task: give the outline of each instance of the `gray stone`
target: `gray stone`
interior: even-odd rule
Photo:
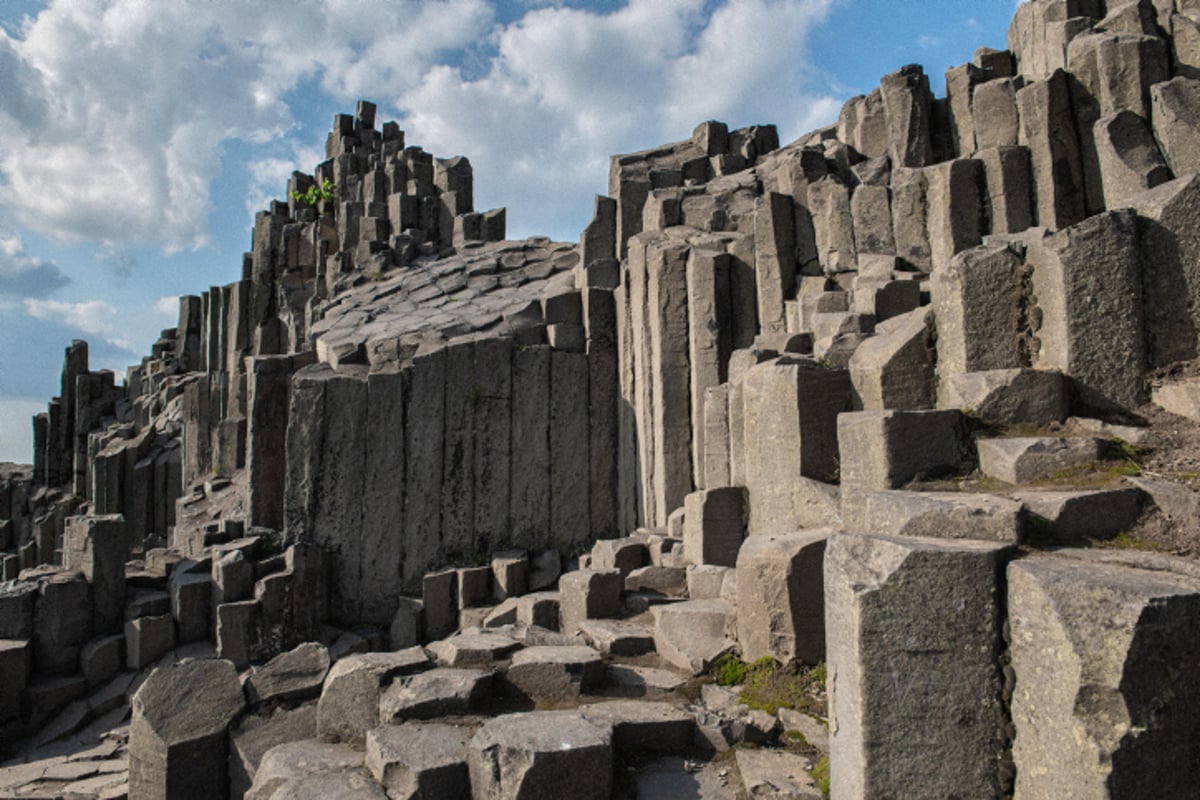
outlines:
[[[587,620],[579,624],[579,631],[594,649],[604,655],[623,656],[637,656],[654,650],[653,632],[649,627],[635,623],[605,620]]]
[[[129,795],[138,798],[227,798],[229,787],[227,748],[227,728],[244,708],[245,700],[235,671],[230,663],[219,660],[199,660],[156,669],[133,696],[129,740]]]
[[[480,567],[457,568],[458,590],[457,594],[459,609],[472,607],[488,603],[493,597],[491,567]]]
[[[758,535],[750,537],[743,546],[737,558],[737,582],[740,589],[737,600],[737,635],[742,658],[749,663],[770,655],[782,664],[796,659],[813,665],[825,658],[825,643],[822,566],[825,545],[832,529],[820,529],[790,534]]]
[[[1020,233],[1033,225],[1033,179],[1028,148],[1013,145],[993,147],[976,153],[975,158],[982,162],[986,187],[985,214],[992,234]]]
[[[440,667],[428,671],[397,678],[383,693],[378,704],[379,721],[383,724],[394,725],[404,720],[430,718],[468,713],[488,697],[492,686],[492,674],[481,669],[447,668]]]
[[[590,647],[578,646],[535,646],[524,649],[514,654],[506,676],[508,683],[524,695],[538,701],[561,702],[576,698],[582,693],[591,693],[602,685],[605,675],[605,668],[599,653]]]
[[[1150,366],[1162,366],[1176,361],[1194,358],[1200,351],[1200,273],[1195,269],[1200,257],[1200,217],[1196,210],[1200,201],[1200,177],[1188,176],[1167,183],[1133,198],[1131,204],[1138,214],[1138,243],[1141,256],[1144,293],[1143,299],[1145,336],[1148,344]]]
[[[324,743],[309,739],[278,745],[270,749],[263,755],[250,790],[246,795],[246,800],[269,800],[279,794],[284,797],[298,797],[305,787],[314,788],[320,778],[336,778],[344,774],[352,774],[363,765],[363,752],[343,744]],[[364,788],[368,777],[362,772],[360,788]],[[378,797],[386,797],[380,792]]]
[[[690,565],[687,569],[688,595],[690,599],[716,599],[721,597],[722,587],[729,575],[735,572],[734,568],[715,565]]]
[[[711,600],[696,600],[653,607],[655,647],[660,656],[673,666],[697,675],[705,671],[723,654],[734,646],[735,609],[722,599]]]
[[[1062,797],[1065,792],[1096,796],[1177,796],[1191,791],[1188,770],[1178,767],[1195,759],[1198,694],[1195,684],[1175,678],[1200,652],[1195,633],[1200,585],[1195,578],[1166,570],[1161,562],[1142,562],[1136,554],[1122,554],[1124,564],[1100,564],[1090,557],[1070,558],[1059,555],[1033,555],[1008,566],[1008,602],[1015,687],[1012,694],[1013,758],[1016,768],[1016,793],[1025,797]]]
[[[860,276],[854,287],[854,311],[861,315],[874,317],[877,324],[914,310],[920,305],[920,284],[909,280],[865,280]]]
[[[6,640],[0,640],[0,674],[3,678],[0,688],[0,720],[9,720],[19,717],[21,710],[21,700],[31,676],[31,647],[27,640]]]
[[[424,635],[427,640],[439,639],[454,631],[458,625],[458,611],[460,607],[458,596],[458,576],[456,570],[445,570],[440,572],[425,575],[423,581],[423,598],[422,602]]]
[[[1169,81],[1155,84],[1150,87],[1153,130],[1163,156],[1174,174],[1181,177],[1195,171],[1200,161],[1200,118],[1196,115],[1200,106],[1200,81],[1182,77],[1176,77]]]
[[[656,593],[671,597],[681,597],[685,595],[687,590],[687,581],[686,570],[679,566],[665,566],[660,564],[643,567],[633,570],[624,580],[624,590],[629,593]]]
[[[927,188],[927,228],[934,274],[951,261],[955,254],[981,243],[985,228],[984,209],[984,162],[972,159],[956,159],[926,169]]]
[[[648,563],[649,555],[646,544],[642,541],[629,538],[599,540],[592,547],[591,569],[605,570],[618,569],[623,577],[626,576],[633,570],[644,566]]]
[[[837,470],[836,417],[851,406],[852,387],[848,373],[843,370],[823,368],[814,361],[786,356],[751,368],[744,377],[744,437],[745,483],[749,498],[749,529],[751,533],[795,530],[812,523],[794,487],[801,478],[828,481]]]
[[[125,640],[122,633],[92,640],[80,650],[80,671],[88,681],[88,686],[94,688],[109,681],[124,669],[126,662],[124,650]]]
[[[930,116],[932,99],[928,79],[919,65],[908,65],[881,78],[880,87],[886,119],[890,157],[894,165],[904,167],[923,167],[932,160]]]
[[[558,630],[560,621],[560,594],[556,592],[548,592],[544,591],[533,593],[517,598],[517,622],[526,625],[535,625],[550,630]]]
[[[319,696],[331,664],[328,649],[319,643],[308,642],[277,656],[262,666],[253,667],[243,683],[250,704],[273,702],[292,702]]]
[[[861,185],[852,193],[850,204],[856,253],[860,260],[865,254],[895,254],[895,249],[890,202],[891,196],[886,185]]]
[[[849,526],[856,525],[854,513],[860,510],[862,492],[899,488],[913,479],[961,472],[971,463],[972,457],[967,439],[965,419],[959,411],[889,411],[856,412],[843,414],[838,418],[843,516]]]
[[[1011,437],[977,439],[976,444],[979,456],[980,469],[985,475],[1013,484],[1024,484],[1049,474],[1090,463],[1101,458],[1105,444],[1103,440],[1090,437]]]
[[[170,613],[157,616],[145,616],[126,622],[124,631],[127,665],[129,669],[139,670],[152,664],[175,647],[175,625]]]
[[[807,206],[811,214],[817,252],[819,263],[825,272],[832,273],[852,268],[857,260],[857,252],[853,232],[853,214],[851,206],[851,189],[840,179],[833,174],[809,184],[807,192]]]
[[[932,261],[927,229],[927,202],[928,182],[924,170],[917,168],[894,168],[892,180],[892,207],[893,229],[897,255],[910,267],[926,272],[932,270]]]
[[[469,629],[444,640],[434,642],[427,646],[427,650],[435,657],[440,665],[448,667],[488,667],[495,661],[505,659],[521,647],[520,643],[501,633],[474,629]]]
[[[398,606],[389,629],[389,643],[393,650],[405,649],[420,644],[423,639],[423,629],[422,625],[423,613],[423,601],[413,598],[401,597],[398,602]]]
[[[627,700],[613,700],[585,705],[580,713],[589,721],[612,729],[613,744],[618,752],[634,755],[645,753],[678,753],[686,751],[691,744],[695,729],[695,719],[690,713],[665,702],[654,702]]]
[[[850,358],[849,371],[856,409],[877,410],[892,408],[911,410],[929,408],[934,405],[933,388],[934,366],[931,359],[932,321],[927,309],[918,308],[892,320],[874,336],[862,343]]]
[[[211,633],[213,615],[211,567],[206,564],[203,572],[198,569],[199,563],[185,560],[172,571],[168,581],[168,590],[171,596],[171,611],[177,625],[177,636],[180,643],[187,643],[207,639]]]
[[[1011,77],[1003,77],[977,84],[973,92],[972,107],[977,148],[980,152],[990,148],[1018,145],[1020,132],[1020,122],[1016,102],[1016,93],[1020,83]]]
[[[616,569],[602,570],[582,569],[564,574],[559,581],[560,631],[569,634],[574,633],[582,620],[617,616],[620,610],[620,596],[623,586],[623,580],[620,571]]]
[[[1026,369],[1006,369],[953,373],[941,376],[938,387],[940,395],[938,403],[940,407],[964,410],[994,425],[1046,425],[1064,420],[1069,412],[1070,399],[1068,381],[1061,372]]]
[[[33,632],[33,612],[37,588],[34,584],[26,582],[6,582],[0,586],[0,638],[11,639],[30,639]]]
[[[523,595],[528,591],[529,561],[525,551],[505,551],[492,555],[491,568],[493,575],[494,598],[501,600],[510,597]]]
[[[1135,488],[1100,490],[1024,491],[1013,493],[1035,518],[1036,522],[1054,542],[1078,545],[1105,540],[1130,529],[1137,521],[1142,512],[1144,496],[1140,490]]]
[[[798,800],[819,800],[824,796],[810,772],[814,764],[809,758],[782,750],[738,748],[735,752],[736,762],[748,795],[753,798],[789,797]]]
[[[611,794],[613,757],[611,729],[589,723],[576,711],[546,711],[504,715],[487,721],[469,742],[469,765],[473,797],[515,800],[568,796],[582,800],[607,800]]]
[[[389,797],[405,800],[436,800],[440,798],[467,798],[470,794],[469,776],[466,761],[469,729],[441,724],[412,724],[380,727],[369,732],[366,741],[365,766],[377,782],[387,790]]]
[[[1071,100],[1066,73],[1058,70],[1046,79],[1026,84],[1016,95],[1022,126],[1021,142],[1029,147],[1032,172],[1034,181],[1035,217],[1037,224],[1051,229],[1060,230],[1081,221],[1085,214],[1083,169],[1071,106]]]
[[[1103,213],[1047,238],[1035,239],[1027,257],[1034,266],[1032,285],[1042,312],[1039,349],[1032,365],[1041,369],[1058,369],[1072,377],[1076,400],[1085,407],[1110,408],[1135,408],[1144,401],[1145,343],[1143,333],[1142,287],[1135,215],[1130,210]]]
[[[92,588],[92,628],[97,633],[113,633],[121,630],[125,598],[125,563],[129,556],[129,546],[124,517],[117,515],[86,517],[69,517],[66,521],[66,530],[64,540],[64,565],[67,569],[81,571]]]
[[[551,588],[556,585],[562,570],[560,557],[557,550],[551,549],[542,552],[533,558],[530,565],[529,584],[529,591],[535,592]]]
[[[55,675],[71,675],[78,672],[80,649],[91,637],[90,587],[81,574],[61,571],[48,567],[38,574],[22,573],[36,582],[36,600],[33,610],[32,636],[34,667],[40,673]]]
[[[1146,121],[1133,112],[1126,110],[1102,118],[1095,123],[1094,132],[1105,206],[1109,208],[1125,207],[1136,194],[1171,180],[1173,175],[1159,151],[1153,135]]]
[[[655,760],[644,766],[633,777],[639,797],[652,797],[658,800],[732,800],[743,795],[741,788],[728,781],[728,769],[711,762],[699,766],[682,757],[672,756]]]
[[[230,797],[244,797],[251,787],[263,757],[269,750],[279,745],[316,738],[316,704],[309,703],[293,709],[275,708],[269,716],[243,715],[229,730]]]
[[[897,786],[918,786],[930,796],[996,796],[1002,792],[998,765],[1006,746],[999,656],[1002,648],[999,574],[1010,547],[994,543],[907,538],[845,533],[830,538],[825,555],[825,597],[829,682],[831,784],[842,797],[886,796]]]
[[[985,540],[1014,544],[1020,543],[1024,522],[1021,503],[998,496],[960,492],[893,491],[868,492],[863,499],[860,526],[865,531],[896,536]]]
[[[359,741],[378,724],[380,698],[386,685],[394,678],[427,669],[432,666],[427,655],[418,646],[393,653],[378,653],[351,655],[335,663],[326,676],[318,707],[317,725],[320,736],[348,742]]]
[[[261,657],[264,649],[264,639],[262,605],[257,599],[237,602],[219,604],[215,609],[216,625],[215,636],[217,656],[229,660],[239,669],[245,669],[253,659]]]
[[[685,511],[683,537],[684,558],[691,563],[733,566],[747,530],[747,491],[740,487],[726,487],[690,493],[685,499]]]
[[[948,375],[984,370],[1020,368],[1024,358],[1028,358],[1021,315],[1025,300],[1022,290],[1022,259],[1012,247],[999,243],[966,250],[933,274],[930,290],[936,317],[939,373]]]
[[[233,550],[214,560],[212,566],[212,593],[214,606],[248,599],[253,596],[254,586],[254,564],[241,550]]]

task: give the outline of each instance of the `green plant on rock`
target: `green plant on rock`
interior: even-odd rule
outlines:
[[[822,756],[820,760],[813,767],[810,771],[810,775],[816,783],[821,792],[827,797],[830,792],[830,765],[828,756]]]
[[[319,186],[316,184],[310,185],[305,192],[294,191],[291,195],[295,202],[315,207],[320,203],[334,200],[336,186],[326,178]]]

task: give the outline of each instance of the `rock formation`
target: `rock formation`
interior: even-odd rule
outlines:
[[[1200,651],[1200,567],[1184,557],[1086,548],[1129,531],[1143,513],[1194,519],[1200,501],[1179,475],[1121,479],[1145,433],[1144,403],[1200,420],[1200,383],[1150,384],[1151,374],[1200,355],[1200,9],[1185,1],[1030,0],[1016,10],[1006,51],[985,49],[946,74],[946,97],[936,97],[921,66],[904,66],[843,107],[837,123],[781,147],[774,127],[701,123],[688,140],[612,159],[608,188],[578,244],[505,239],[505,210],[474,211],[471,163],[409,146],[395,122],[377,127],[371,102],[335,119],[322,164],[288,181],[288,198],[259,213],[239,281],[180,299],[179,322],[119,384],[111,372],[90,372],[84,341],[66,349],[61,392],[34,421],[34,464],[0,470],[0,748],[16,758],[0,769],[0,789],[102,797],[676,797],[821,797],[816,759],[827,752],[832,798],[1188,797],[1198,778],[1197,698],[1187,679]],[[828,709],[752,708],[722,685],[683,686],[731,655],[827,667]]]

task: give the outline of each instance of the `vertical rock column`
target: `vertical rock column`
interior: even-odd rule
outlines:
[[[121,633],[125,604],[125,563],[131,553],[124,518],[118,514],[104,516],[71,517],[66,520],[64,551],[64,565],[69,570],[81,571],[91,587],[92,629],[94,634]]]
[[[1007,743],[999,657],[1002,647],[1000,574],[1011,548],[993,542],[953,541],[845,533],[829,538],[825,553],[825,623],[829,677],[831,789],[834,800],[896,796],[896,792],[913,797],[1001,797],[1001,765]]]

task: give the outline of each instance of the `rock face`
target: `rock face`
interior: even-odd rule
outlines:
[[[228,796],[229,783],[226,744],[228,726],[244,708],[245,699],[232,664],[219,660],[202,660],[154,670],[133,699],[133,714],[130,726],[130,779],[129,794],[131,798],[219,798]]]

